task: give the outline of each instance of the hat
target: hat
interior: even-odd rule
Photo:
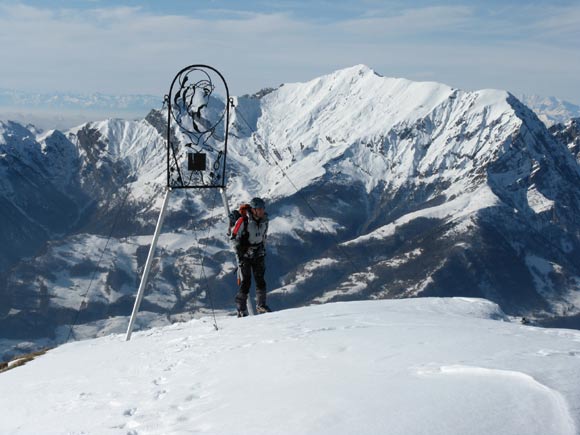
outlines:
[[[256,197],[251,200],[250,205],[253,208],[260,208],[264,209],[265,207],[265,201],[262,199],[258,197]]]

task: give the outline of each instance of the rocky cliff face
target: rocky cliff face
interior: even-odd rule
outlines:
[[[507,313],[538,318],[571,317],[580,313],[580,169],[567,147],[557,141],[533,112],[507,92],[491,90],[465,92],[437,83],[421,83],[382,77],[365,66],[355,66],[305,83],[287,84],[275,90],[235,99],[228,158],[228,192],[233,206],[256,195],[266,198],[271,221],[267,263],[271,305],[277,309],[336,300],[428,296],[481,296],[498,303]],[[161,203],[165,174],[164,113],[154,111],[143,121],[111,120],[87,124],[64,133],[53,131],[37,137],[20,125],[2,123],[0,164],[5,237],[12,233],[12,248],[2,249],[1,320],[2,337],[16,339],[66,335],[66,325],[77,321],[76,337],[125,328]],[[208,310],[211,297],[217,310],[231,310],[235,287],[235,261],[225,235],[225,219],[220,199],[215,191],[173,192],[144,304],[142,319],[174,319]]]
[[[556,124],[549,129],[550,131],[560,143],[568,147],[570,151],[580,164],[580,118],[573,118],[565,123]]]

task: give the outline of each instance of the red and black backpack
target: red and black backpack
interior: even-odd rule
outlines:
[[[229,234],[231,239],[235,239],[242,224],[245,223],[247,229],[248,215],[251,208],[249,204],[243,202],[238,209],[230,212],[229,217]]]

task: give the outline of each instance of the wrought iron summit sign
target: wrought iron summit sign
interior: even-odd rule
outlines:
[[[168,111],[167,138],[167,188],[225,188],[228,129],[230,113],[230,98],[227,84],[220,72],[210,66],[202,65],[192,65],[183,69],[175,76],[166,99]]]
[[[225,79],[215,68],[205,65],[191,65],[181,70],[172,81],[169,94],[164,97],[168,108],[167,123],[167,184],[164,198],[144,269],[126,334],[126,341],[130,340],[138,311],[143,297],[156,247],[167,209],[170,194],[173,189],[188,189],[219,188],[227,218],[229,211],[225,190],[226,184],[226,170],[227,142],[229,129],[230,103],[229,91]]]

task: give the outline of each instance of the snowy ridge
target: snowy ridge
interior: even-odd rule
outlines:
[[[40,433],[129,434],[205,432],[211,434],[345,434],[360,433],[477,435],[502,434],[573,435],[579,433],[580,382],[580,334],[574,331],[533,328],[507,322],[499,307],[485,300],[467,298],[338,303],[284,311],[246,319],[218,318],[220,330],[216,332],[208,318],[137,333],[126,343],[121,334],[65,345],[26,365],[0,375],[0,388],[11,393],[0,396],[4,417],[0,422],[0,433]]]
[[[441,205],[423,209],[403,216],[393,222],[379,228],[365,235],[344,243],[345,245],[358,244],[363,244],[372,239],[379,240],[396,234],[397,228],[419,218],[446,219],[451,219],[455,221],[469,220],[479,210],[495,206],[500,204],[499,198],[495,196],[488,186],[483,186],[470,195],[464,195],[456,198]]]
[[[263,97],[261,101],[260,118],[247,120],[258,129],[253,141],[272,147],[267,153],[278,159],[299,189],[326,175],[344,174],[355,180],[361,179],[369,192],[383,182],[393,189],[416,177],[420,179],[435,176],[456,181],[489,159],[495,149],[521,125],[507,101],[507,92],[490,90],[471,93],[459,91],[442,84],[381,77],[363,64],[305,83],[287,84]],[[273,197],[292,195],[292,187],[286,183],[267,189],[278,181],[279,171],[270,171],[258,154],[248,164],[262,167],[257,178],[263,180],[261,189]],[[233,141],[232,154],[241,161],[246,155],[236,156],[236,150],[248,148],[240,139],[248,132],[242,128],[237,131],[238,140]],[[492,128],[496,134],[490,139]]]
[[[102,146],[102,153],[99,157],[103,161],[107,155],[110,159],[124,160],[129,163],[133,172],[145,176],[149,175],[145,168],[163,166],[160,157],[164,155],[162,151],[164,144],[157,130],[145,120],[133,121],[118,119],[111,119],[104,121],[89,123],[70,130],[69,134],[78,137],[80,130],[91,131],[99,135],[98,139]]]

